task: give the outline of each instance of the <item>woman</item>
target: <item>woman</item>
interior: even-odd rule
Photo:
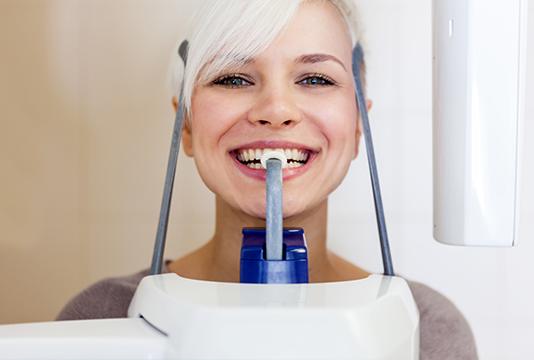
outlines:
[[[343,180],[353,159],[358,155],[361,132],[352,71],[352,49],[361,39],[354,6],[348,1],[322,0],[214,1],[204,10],[191,36],[187,67],[184,73],[184,101],[186,120],[183,132],[183,148],[186,154],[194,158],[198,171],[207,187],[216,195],[216,226],[214,235],[208,243],[187,256],[167,263],[165,270],[189,278],[214,281],[239,282],[239,259],[242,227],[263,227],[265,222],[264,171],[256,165],[264,149],[284,149],[292,165],[284,170],[284,226],[304,228],[308,247],[310,282],[326,282],[362,279],[370,274],[327,250],[327,198]],[[421,315],[421,359],[477,359],[474,339],[466,321],[450,301],[424,285],[409,283]],[[104,280],[84,291],[68,304],[58,319],[125,317],[128,306],[139,280],[148,273],[144,271],[129,277]],[[175,97],[173,103],[176,109],[179,100]]]

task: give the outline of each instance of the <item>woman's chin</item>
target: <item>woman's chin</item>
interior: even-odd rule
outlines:
[[[248,205],[250,206],[241,207],[241,211],[252,217],[265,221],[266,217],[266,212],[265,203],[252,204]],[[301,208],[295,204],[288,204],[283,207],[283,219],[289,218],[293,218],[297,216],[303,212]]]

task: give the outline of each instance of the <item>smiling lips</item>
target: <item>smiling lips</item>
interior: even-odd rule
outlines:
[[[304,166],[309,159],[310,153],[308,150],[300,149],[284,149],[280,148],[276,149],[267,148],[261,149],[239,149],[235,151],[235,155],[238,161],[252,169],[262,169],[261,160],[262,156],[267,152],[275,151],[284,153],[288,161],[286,166],[283,168],[294,168]]]
[[[280,142],[268,141],[266,142],[257,142],[245,145],[231,151],[230,154],[233,158],[237,166],[245,175],[261,180],[265,180],[266,176],[266,172],[261,165],[260,159],[265,152],[274,151],[283,152],[288,160],[287,166],[284,167],[283,176],[284,180],[288,180],[305,172],[318,153],[319,152],[297,144],[285,142]]]

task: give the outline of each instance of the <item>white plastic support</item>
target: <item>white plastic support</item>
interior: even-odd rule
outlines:
[[[419,313],[408,285],[402,278],[376,275],[360,280],[326,283],[300,284],[246,284],[214,282],[186,279],[174,274],[145,277],[138,287],[128,311],[130,317],[140,316],[168,335],[169,347],[173,359],[199,360],[204,359],[248,359],[305,359],[412,360],[419,359]]]
[[[7,325],[0,325],[0,358],[8,360],[102,359],[111,360],[141,359],[162,360],[240,359],[329,360],[353,359],[364,360],[419,360],[419,312],[408,285],[402,278],[376,275],[360,280],[325,283],[301,284],[246,284],[215,282],[187,279],[174,274],[164,274],[145,277],[137,289],[128,312],[130,319],[89,320]],[[275,343],[277,347],[265,346]]]
[[[524,120],[527,11],[527,0],[433,0],[433,19],[434,41],[433,53],[434,85],[433,93],[434,141],[434,238],[440,242],[453,245],[476,246],[512,246],[517,242],[518,199],[522,128]]]

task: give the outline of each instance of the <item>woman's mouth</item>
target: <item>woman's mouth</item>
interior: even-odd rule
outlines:
[[[246,146],[230,151],[230,156],[232,156],[239,170],[246,175],[261,180],[265,180],[266,176],[266,170],[262,167],[260,159],[265,152],[274,151],[283,152],[288,161],[283,170],[283,176],[284,180],[288,180],[305,172],[316,157],[318,152],[313,150],[301,147],[294,147],[290,145],[285,146],[278,144],[280,146],[274,147],[262,147],[258,145],[254,146],[252,145]]]
[[[306,164],[310,156],[310,151],[301,149],[281,149],[283,148],[275,149],[266,148],[264,149],[240,149],[235,151],[234,155],[240,163],[252,169],[262,169],[261,161],[261,157],[267,152],[275,151],[283,153],[287,159],[287,165],[283,168],[295,168],[300,167]]]

